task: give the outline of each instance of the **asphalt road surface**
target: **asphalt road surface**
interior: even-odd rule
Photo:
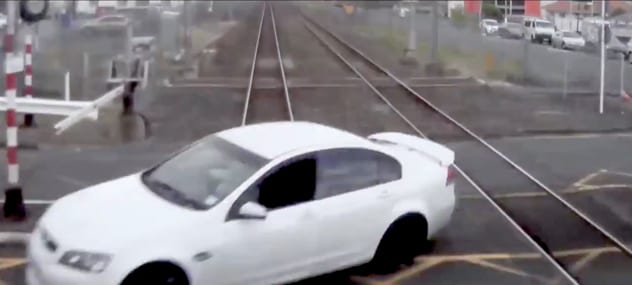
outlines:
[[[366,284],[373,280],[385,281],[391,284],[420,284],[425,281],[434,284],[471,284],[473,279],[482,284],[543,284],[555,276],[554,270],[534,251],[533,247],[482,198],[476,190],[460,179],[457,183],[459,203],[451,225],[440,233],[431,252],[419,257],[416,264],[391,275],[377,276],[366,274],[358,269],[340,272],[303,281],[301,284],[321,284],[326,281],[330,284]],[[632,187],[632,160],[614,150],[626,148],[632,141],[632,135],[602,135],[594,136],[520,138],[496,140],[491,142],[520,163],[529,171],[556,190],[576,195],[585,195],[607,199],[619,208],[619,218],[624,219],[630,216],[629,198]],[[25,189],[28,199],[52,200],[85,186],[142,169],[181,146],[179,145],[158,145],[154,143],[145,143],[110,149],[85,149],[78,151],[40,150],[37,158],[26,156],[23,165],[34,172],[43,172],[63,179],[36,179]],[[617,268],[618,260],[622,257],[611,248],[592,247],[588,248],[572,248],[556,254],[562,258],[576,261],[580,270],[585,266],[603,266],[603,275],[586,280],[586,284],[623,284],[632,277],[629,268]],[[0,279],[7,284],[23,285],[23,249],[5,246],[0,248]],[[543,224],[560,228],[572,233],[574,228],[565,228],[564,221],[542,220]],[[516,203],[530,204],[537,196],[509,197],[504,199],[514,199]],[[449,144],[460,155],[469,150],[466,143]],[[32,213],[36,215],[46,206],[31,205]],[[566,235],[566,241],[569,245],[575,242],[576,234]],[[490,181],[498,180],[501,184],[503,178],[489,172]],[[58,165],[63,160],[63,170],[51,170],[51,165]],[[12,231],[29,230],[13,227]],[[3,223],[2,227],[5,232],[8,226]]]

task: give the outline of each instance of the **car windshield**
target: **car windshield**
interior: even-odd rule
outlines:
[[[178,205],[198,210],[209,209],[231,193],[248,178],[269,161],[216,135],[211,135],[160,164],[142,174],[143,183],[152,191],[162,197]]]
[[[563,32],[563,36],[569,38],[579,38],[581,37],[578,33],[574,32]]]
[[[553,25],[551,23],[547,22],[540,21],[536,21],[536,27],[543,28],[553,28]]]
[[[493,20],[484,20],[484,23],[487,25],[493,26],[497,26],[498,24],[498,22]]]

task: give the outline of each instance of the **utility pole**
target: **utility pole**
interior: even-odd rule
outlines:
[[[432,12],[433,16],[432,21],[432,27],[433,31],[432,36],[432,43],[431,54],[432,62],[433,64],[437,64],[439,60],[438,59],[438,36],[439,38],[438,31],[438,2],[439,1],[435,0],[433,2]]]
[[[602,15],[602,19],[601,36],[600,34],[601,42],[601,56],[600,61],[601,59],[600,66],[600,88],[599,109],[599,113],[603,115],[604,101],[604,96],[605,64],[605,31],[606,19],[605,15],[606,9],[605,1],[602,1],[601,10]]]
[[[625,60],[625,56],[622,52],[621,54],[620,71],[620,96],[623,96],[625,89],[624,83],[625,79],[624,75],[625,73],[625,64],[626,66]]]
[[[409,29],[408,46],[405,52],[404,58],[404,62],[410,64],[417,64],[416,53],[416,49],[417,39],[415,23],[416,7],[415,2],[409,0],[408,5],[410,9],[409,14]]]
[[[442,74],[442,68],[439,60],[438,47],[439,36],[438,31],[438,21],[439,16],[438,1],[434,0],[432,3],[432,42],[430,58],[431,58],[430,62],[425,66],[425,70],[430,74]]]
[[[573,12],[573,1],[571,1],[573,0],[569,1],[569,15],[571,18],[572,19],[573,14],[572,10]],[[573,25],[572,21],[571,19],[569,31],[571,30]]]
[[[479,4],[478,18],[479,23],[482,21],[483,17],[483,2],[482,0],[478,2]],[[497,2],[496,3],[497,5]]]

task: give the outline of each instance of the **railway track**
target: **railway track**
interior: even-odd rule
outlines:
[[[613,233],[603,227],[589,216],[569,202],[559,194],[549,188],[475,133],[434,105],[410,87],[404,82],[336,34],[304,14],[306,28],[345,65],[364,81],[374,94],[387,105],[418,135],[427,137],[421,130],[430,127],[451,128],[460,132],[462,136],[474,143],[469,148],[472,152],[482,154],[475,158],[479,163],[468,163],[457,157],[457,168],[463,178],[471,184],[512,225],[516,228],[542,257],[557,272],[553,279],[559,284],[583,284],[588,280],[603,273],[601,268],[586,266],[580,271],[573,268],[573,261],[555,256],[554,252],[580,248],[603,247],[610,247],[627,256],[624,262],[632,268],[632,252],[628,246]],[[536,203],[517,203],[510,200],[496,198],[495,195],[507,193],[507,186],[521,185],[525,191],[546,193]],[[494,168],[497,174],[510,182],[506,185],[490,183],[484,176],[472,175],[479,168]],[[386,76],[399,86],[399,89],[377,87],[374,79]],[[550,227],[556,223],[542,223],[552,219],[565,223],[565,227]],[[567,243],[569,235],[579,235],[572,244]],[[574,229],[575,233],[563,232],[568,228]],[[431,126],[423,122],[431,122]]]
[[[252,62],[247,92],[241,123],[243,125],[268,121],[293,120],[293,115],[281,53],[273,8],[264,2],[263,4],[257,37]],[[281,81],[282,88],[271,89],[265,88],[258,88],[262,83],[271,80]]]

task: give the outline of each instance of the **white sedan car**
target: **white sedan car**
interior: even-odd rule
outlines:
[[[273,284],[289,282],[372,261],[382,265],[393,265],[412,260],[428,239],[449,222],[455,206],[453,161],[455,153],[444,146],[415,136],[392,132],[375,134],[365,138],[334,128],[310,122],[270,122],[234,128],[209,135],[162,162],[144,171],[97,185],[68,195],[55,202],[40,219],[29,241],[27,275],[28,284],[98,285],[131,284]]]
[[[585,44],[585,40],[581,35],[576,32],[570,31],[558,31],[553,35],[552,42],[552,46],[557,47],[564,49],[580,49],[584,48]]]
[[[480,23],[480,30],[481,28],[482,35],[486,36],[491,35],[498,33],[499,27],[499,23],[494,19],[482,19]]]
[[[89,32],[93,32],[99,30],[121,29],[126,27],[130,24],[130,20],[124,15],[114,14],[110,14],[112,15],[107,15],[96,18],[88,21],[81,26],[81,30],[86,33]]]

